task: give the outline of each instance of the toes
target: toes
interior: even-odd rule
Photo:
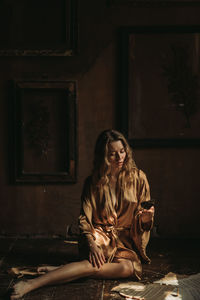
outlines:
[[[19,299],[22,297],[19,295],[11,295],[10,300],[14,300]]]
[[[24,294],[24,289],[23,291],[24,283],[25,281],[21,282],[16,283],[11,289],[10,292],[10,300],[20,299]]]
[[[15,296],[17,295],[12,295],[11,294],[10,299],[11,300],[20,299]]]

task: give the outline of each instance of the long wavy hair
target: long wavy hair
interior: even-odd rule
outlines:
[[[100,200],[102,200],[104,195],[107,193],[110,179],[111,171],[111,165],[109,161],[109,144],[115,141],[121,141],[126,152],[126,156],[121,170],[120,171],[118,176],[116,190],[118,195],[116,196],[118,197],[120,193],[126,189],[131,188],[133,182],[134,174],[134,169],[136,169],[136,165],[133,159],[132,151],[126,139],[123,134],[113,129],[109,129],[102,132],[98,137],[96,143],[94,152],[94,156],[92,176],[92,182],[94,190],[98,191],[100,196]]]

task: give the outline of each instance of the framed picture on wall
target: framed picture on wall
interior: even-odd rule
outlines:
[[[15,183],[72,183],[76,182],[77,159],[76,120],[76,82],[72,81],[14,81],[14,111],[13,115],[14,121],[14,179]]]
[[[193,146],[200,145],[200,35],[200,26],[181,27],[140,27],[122,28],[120,32],[120,78],[119,115],[118,117],[120,130],[124,132],[130,142],[134,147],[165,146]]]
[[[195,6],[200,4],[200,0],[108,0],[108,4],[112,6],[116,6],[127,5],[137,7],[146,7],[144,6],[151,7],[160,7],[165,6],[163,7],[170,6],[174,7],[177,6]]]
[[[77,20],[78,0],[27,0],[22,0],[18,1],[12,0],[7,1],[0,1],[0,56],[70,56],[75,55],[77,51],[78,28]]]

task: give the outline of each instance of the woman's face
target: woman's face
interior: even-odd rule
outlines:
[[[121,141],[119,140],[117,141],[116,141],[109,143],[108,148],[108,159],[111,164],[111,170],[112,174],[114,172],[120,171],[121,167],[122,168],[124,161],[126,157],[126,152],[124,147]]]

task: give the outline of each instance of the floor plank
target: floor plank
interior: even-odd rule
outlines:
[[[120,283],[130,281],[130,279],[125,279],[127,280],[107,280],[105,281],[105,285],[104,289],[103,298],[102,300],[113,300],[111,299],[117,300],[121,300],[122,298],[118,293],[114,292],[111,291],[113,287],[117,286]]]
[[[69,299],[76,300],[100,300],[102,299],[103,281],[104,280],[102,280],[83,279],[75,282],[70,283],[57,287],[55,292],[54,299],[57,300]]]
[[[55,299],[54,295],[55,297],[55,292],[57,288],[58,287],[43,287],[43,288],[33,291],[23,297],[24,299],[25,300],[53,300]]]

